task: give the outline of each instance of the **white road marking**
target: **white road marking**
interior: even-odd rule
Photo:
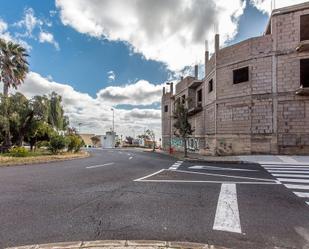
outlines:
[[[134,157],[130,156],[132,157],[129,157],[129,161],[130,160]]]
[[[309,205],[309,201],[305,203],[307,204],[308,205]]]
[[[88,169],[97,168],[106,166],[111,165],[113,165],[115,163],[113,162],[104,164],[101,165],[97,165],[85,167]]]
[[[240,184],[259,185],[277,185],[282,183],[276,181],[272,182],[244,182],[226,181],[220,181],[194,180],[152,180],[144,179],[142,180],[138,179],[133,181],[144,182],[148,182],[167,183],[206,183],[225,184]]]
[[[309,174],[309,170],[305,171],[301,170],[295,171],[297,170],[268,170],[268,172],[275,173],[293,173],[304,174],[302,173],[306,174]]]
[[[205,175],[221,177],[233,178],[246,179],[254,180],[263,181],[275,182],[275,180],[271,179],[255,178],[240,176],[235,176],[220,174],[204,173],[200,172],[188,171],[178,170],[174,170],[177,172],[179,172],[191,174],[196,174]]]
[[[189,167],[191,169],[201,169],[223,171],[259,171],[257,170],[244,169],[230,168],[219,167],[211,166],[204,166],[197,165]]]
[[[298,163],[298,161],[289,156],[276,156],[284,162],[287,163]]]
[[[237,199],[236,184],[222,184],[220,193],[218,201],[217,207],[213,229],[216,230],[232,232],[237,233],[241,233],[241,229]]]
[[[136,179],[133,181],[141,181],[147,178],[149,178],[166,170],[164,169],[162,169],[158,171],[148,175],[141,178]]]
[[[270,170],[297,170],[295,171],[300,170],[309,170],[309,167],[264,167],[265,169]]]
[[[264,168],[264,166],[267,167],[267,166],[280,167],[291,166],[289,167],[300,166],[309,166],[309,164],[303,163],[264,163],[264,162],[259,165],[262,165]]]
[[[309,190],[309,185],[302,185],[288,184],[284,184],[284,186],[290,189],[296,189]]]
[[[272,174],[273,176],[278,177],[287,177],[302,178],[309,178],[309,175],[305,175],[301,174],[303,175],[291,174]]]
[[[279,180],[281,182],[287,182],[302,183],[309,183],[309,180],[301,179],[284,178],[277,178],[277,180]]]
[[[170,170],[177,170],[179,167],[183,162],[184,161],[178,161],[174,163],[169,169]]]
[[[292,192],[299,197],[304,198],[309,198],[309,193],[301,192]]]

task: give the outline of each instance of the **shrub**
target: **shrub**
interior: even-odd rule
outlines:
[[[57,154],[66,147],[67,143],[67,141],[65,137],[61,135],[53,135],[50,139],[49,145],[48,148],[53,154]]]
[[[80,151],[81,148],[84,144],[84,142],[80,136],[72,134],[67,137],[68,139],[68,151],[77,153],[76,152]]]
[[[15,157],[26,157],[29,155],[29,151],[26,148],[22,147],[12,147],[9,151],[9,155]]]
[[[49,146],[49,142],[47,141],[39,141],[37,144],[37,148],[44,148],[44,147],[48,148]]]

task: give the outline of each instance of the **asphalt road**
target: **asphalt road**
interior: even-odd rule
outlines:
[[[109,239],[186,241],[206,243],[235,248],[309,248],[309,206],[273,177],[261,166],[253,164],[209,164],[198,162],[178,162],[169,156],[134,150],[93,150],[90,158],[78,160],[44,164],[0,168],[0,248],[30,244],[68,241]]]

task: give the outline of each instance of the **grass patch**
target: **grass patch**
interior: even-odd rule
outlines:
[[[40,163],[46,163],[55,161],[59,161],[75,159],[88,157],[89,153],[85,151],[81,151],[77,153],[64,152],[60,154],[54,155],[52,155],[49,151],[43,150],[38,150],[34,152],[29,152],[29,154],[25,157],[11,157],[9,153],[5,154],[0,154],[0,166],[22,165]]]

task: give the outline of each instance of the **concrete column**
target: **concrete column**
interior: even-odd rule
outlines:
[[[194,74],[196,81],[198,78],[198,65],[195,65],[194,70],[195,74]]]
[[[172,97],[173,93],[173,82],[171,82],[170,85],[170,94]]]
[[[205,68],[205,78],[207,74],[207,64],[209,60],[209,51],[205,51],[205,66],[204,64]]]
[[[273,38],[273,42],[272,69],[272,91],[273,111],[273,138],[271,144],[271,151],[272,155],[273,153],[275,154],[279,153],[278,140],[278,100],[277,79],[277,58],[276,54],[277,48],[277,31],[276,24],[277,26],[276,18],[273,18],[271,23],[271,27]]]
[[[217,53],[219,51],[220,45],[220,38],[219,34],[216,34],[215,37],[215,52]]]

